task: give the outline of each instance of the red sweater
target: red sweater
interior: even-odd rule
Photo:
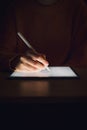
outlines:
[[[44,53],[46,55],[50,65],[60,66],[64,66],[68,65],[74,67],[86,67],[87,65],[87,11],[85,3],[81,0],[61,0],[59,1],[55,4],[49,6],[45,6],[38,3],[34,0],[28,1],[30,0],[21,0],[13,2],[9,5],[3,18],[3,22],[1,25],[2,28],[0,32],[0,69],[3,70],[9,70],[9,60],[14,56],[21,53],[26,51],[28,49],[25,45],[17,36],[17,32],[21,32],[24,36],[38,52]]]

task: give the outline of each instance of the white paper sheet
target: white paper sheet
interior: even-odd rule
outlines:
[[[56,67],[58,66],[55,67],[51,66],[53,67],[49,67],[50,71],[46,70],[40,71],[42,72],[31,72],[33,73],[28,72],[30,73],[26,72],[28,73],[22,72],[14,72],[9,76],[12,77],[43,77],[41,78],[48,77],[77,77],[76,73],[69,67]]]

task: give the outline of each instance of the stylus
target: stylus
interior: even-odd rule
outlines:
[[[29,48],[35,51],[35,50],[31,45],[24,37],[20,32],[17,33],[18,35],[23,41],[27,46]],[[45,68],[49,71],[51,70],[47,67]]]

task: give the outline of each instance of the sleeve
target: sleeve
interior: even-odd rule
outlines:
[[[16,24],[15,13],[13,5],[10,5],[4,12],[3,14],[2,21],[0,21],[0,71],[9,71],[10,69],[9,63],[11,59],[17,55],[16,50],[17,39],[16,36],[17,31],[16,30]]]
[[[78,5],[78,7],[76,7],[73,17],[72,23],[72,27],[71,42],[71,50],[69,54],[68,60],[67,61],[67,65],[69,65],[77,67],[87,67],[87,5],[82,1],[84,0],[79,0]]]

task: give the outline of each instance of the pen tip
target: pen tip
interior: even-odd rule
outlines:
[[[51,70],[47,67],[45,68],[49,71]]]

